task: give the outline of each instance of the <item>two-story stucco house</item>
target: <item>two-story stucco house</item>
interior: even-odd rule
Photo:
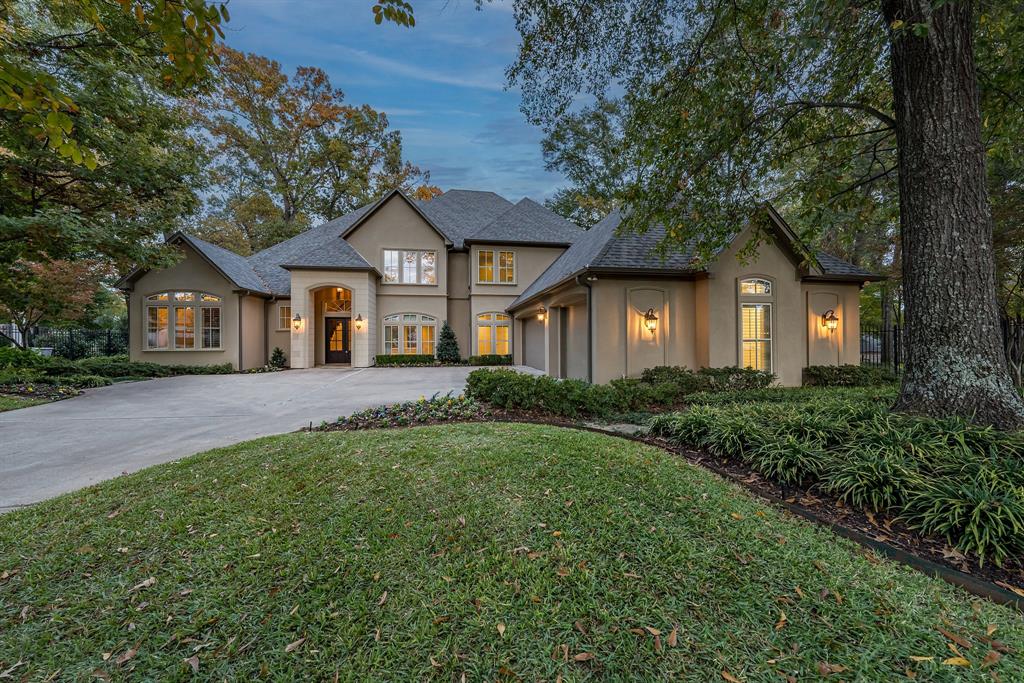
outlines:
[[[514,204],[491,192],[452,190],[430,201],[414,201],[400,191],[246,258],[181,232],[168,238],[184,251],[183,260],[164,270],[135,269],[119,283],[128,299],[131,359],[176,364],[229,363],[242,370],[264,365],[275,347],[283,349],[293,369],[330,365],[371,366],[379,354],[434,354],[444,320],[456,331],[462,356],[500,354],[553,375],[603,382],[658,365],[715,366],[740,365],[773,371],[784,385],[799,384],[805,365],[859,363],[859,289],[873,275],[824,253],[809,261],[800,256],[795,236],[779,215],[767,207],[773,236],[752,261],[740,263],[734,253],[747,239],[742,231],[711,267],[695,268],[690,254],[657,255],[654,248],[665,234],[655,228],[642,235],[617,235],[618,212],[587,232],[527,198]]]

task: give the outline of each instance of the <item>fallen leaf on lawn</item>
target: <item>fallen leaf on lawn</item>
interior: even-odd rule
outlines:
[[[660,635],[656,634],[654,637],[654,648],[656,653],[662,652],[662,644]]]
[[[943,660],[943,665],[954,666],[970,666],[970,662],[966,658],[960,657],[951,657]]]
[[[948,639],[965,648],[971,648],[971,643],[961,636],[945,629],[941,627],[937,627],[937,630]]]
[[[504,623],[498,623],[496,627],[497,631],[499,634],[499,636],[503,637],[504,633],[505,633],[506,627]]]
[[[122,511],[122,509],[118,509],[113,511],[107,515],[107,519],[112,519],[118,516]]]
[[[645,626],[646,631],[650,633],[651,635],[656,636],[660,635],[661,633],[662,632],[658,629],[650,626]]]
[[[449,621],[452,618],[448,615],[441,615],[433,619],[433,624],[436,625]]]
[[[105,671],[99,668],[97,668],[92,671],[91,675],[94,677],[99,678],[103,680],[110,680],[109,674]]]
[[[995,581],[996,584],[1011,591],[1020,596],[1024,597],[1024,588],[1016,586],[1000,581]]]
[[[828,676],[834,673],[839,673],[847,671],[848,668],[840,664],[830,664],[826,662],[818,661],[816,666],[818,671],[821,676]]]
[[[561,577],[565,577],[569,575],[570,574],[570,570],[568,568],[564,567],[559,567],[556,572],[557,575]]]
[[[981,663],[981,668],[986,668],[994,665],[998,663],[1002,657],[1002,655],[994,650],[989,650],[986,655],[983,659]]]
[[[561,660],[564,661],[568,661],[568,646],[565,644],[559,644],[561,645],[556,645],[552,652],[551,657],[552,660],[557,661]]]
[[[738,513],[734,512],[729,514],[733,519],[738,520],[742,520],[744,516]]]
[[[997,626],[993,624],[989,624],[986,629],[986,635],[990,636],[997,630]]]
[[[587,630],[579,619],[574,622],[574,626],[582,635],[587,635]]]
[[[595,659],[595,655],[593,653],[585,652],[575,654],[573,658],[575,662],[582,662],[589,661]]]
[[[95,552],[95,550],[92,546],[88,545],[84,545],[76,549],[76,554],[87,554]]]
[[[933,656],[912,656],[908,657],[915,662],[919,662],[932,661],[936,658]]]
[[[126,663],[135,657],[137,653],[137,650],[133,648],[130,648],[123,653],[115,660],[118,665],[122,665]]]
[[[388,592],[384,591],[379,598],[377,603],[380,607],[384,605],[386,601],[388,596]]]
[[[785,612],[780,611],[780,615],[775,625],[775,630],[780,630],[786,626],[788,622]]]
[[[667,638],[667,645],[670,647],[677,647],[677,632],[678,634],[677,628],[673,628]]]
[[[194,673],[198,673],[199,669],[199,659],[197,655],[194,655],[191,657],[183,659],[184,663],[188,664],[191,668]]]
[[[129,593],[146,588],[150,587],[155,585],[156,581],[155,577],[150,577],[145,580],[134,586],[128,591]]]
[[[109,652],[103,652],[101,656],[102,660],[105,661],[109,660],[113,653]]]
[[[730,683],[742,683],[739,679],[730,674],[727,670],[723,670],[721,673],[722,678]]]
[[[286,646],[285,650],[286,654],[292,652],[299,648],[303,644],[307,637],[302,637],[297,640],[290,643]]]

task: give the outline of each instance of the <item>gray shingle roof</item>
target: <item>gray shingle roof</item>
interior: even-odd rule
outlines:
[[[492,192],[454,189],[447,192],[429,201],[416,201],[417,206],[453,244],[456,249],[464,248],[465,239],[489,224],[512,207],[511,202]]]
[[[362,216],[372,205],[366,205],[326,223],[311,228],[285,241],[272,246],[249,257],[248,260],[261,278],[267,282],[271,289],[271,293],[278,295],[290,295],[290,273],[280,266],[302,260],[306,254],[335,239],[341,241],[340,236],[348,227]]]
[[[692,265],[694,255],[691,242],[682,250],[663,254],[658,251],[658,244],[667,236],[663,227],[652,227],[642,234],[629,233],[617,236],[616,231],[622,221],[621,213],[616,209],[585,233],[526,289],[508,308],[513,308],[542,292],[560,284],[585,271],[605,269],[620,270],[644,270],[654,272],[675,271],[682,273],[702,271]],[[843,260],[823,252],[818,252],[817,256],[825,277],[859,279],[877,279],[878,277]]]
[[[300,255],[292,261],[280,264],[282,268],[302,267],[313,268],[326,268],[372,270],[373,266],[369,263],[346,240],[338,238],[329,238]]]
[[[262,293],[272,293],[269,284],[261,278],[251,264],[246,258],[228,250],[196,237],[185,233],[180,233],[185,241],[198,251],[219,269],[223,272],[225,276],[240,288]]]
[[[581,228],[543,206],[526,197],[464,240],[471,242],[543,243],[569,245],[585,233]]]

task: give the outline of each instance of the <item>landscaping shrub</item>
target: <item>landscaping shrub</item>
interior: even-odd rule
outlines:
[[[888,413],[886,402],[876,400],[878,391],[871,389],[816,390],[818,401],[806,400],[805,392],[780,390],[798,399],[791,402],[730,401],[715,405],[697,403],[687,412],[658,415],[647,422],[649,432],[682,446],[703,449],[723,457],[734,458],[780,484],[818,487],[850,505],[898,517],[913,530],[938,537],[983,561],[990,559],[1001,565],[1008,557],[1024,559],[1024,435],[971,425],[960,419],[937,420]]]
[[[467,420],[481,416],[484,412],[479,403],[463,395],[455,396],[448,394],[444,396],[434,396],[429,399],[423,397],[418,400],[372,408],[358,412],[346,417],[339,417],[335,423],[321,425],[321,430],[348,430],[396,427],[428,423],[445,423],[457,420]]]
[[[269,362],[270,366],[277,369],[284,369],[288,363],[284,351],[279,347],[274,347]]]
[[[467,362],[470,365],[489,366],[512,365],[512,355],[507,355],[487,354],[485,355],[474,355],[469,357]]]
[[[89,340],[80,335],[71,333],[58,337],[54,343],[53,348],[53,353],[57,356],[70,360],[76,360],[84,358],[88,356],[92,350]]]
[[[888,369],[859,365],[843,365],[839,366],[810,366],[803,369],[803,383],[808,386],[831,387],[855,387],[878,386],[895,383],[896,378]]]
[[[375,356],[375,364],[379,366],[420,366],[437,365],[438,363],[434,355],[430,354],[393,354],[383,355],[384,354]]]
[[[680,366],[660,366],[643,370],[640,379],[649,384],[673,383],[679,385],[684,394],[702,391],[745,390],[761,389],[770,386],[775,378],[773,374],[767,372],[733,366],[720,368],[702,368],[696,371]]]
[[[235,372],[230,363],[215,365],[165,365],[146,362],[130,361],[126,355],[83,358],[75,361],[59,357],[45,357],[31,351],[25,351],[14,348],[0,348],[0,372],[12,370],[26,370],[37,373],[36,378],[48,377],[62,379],[75,376],[97,376],[109,378],[136,377],[161,377],[181,375],[214,374],[227,374]],[[6,383],[0,379],[0,384]]]
[[[456,364],[461,362],[461,357],[457,342],[457,338],[447,319],[442,326],[437,347],[437,357],[439,361],[443,363]]]

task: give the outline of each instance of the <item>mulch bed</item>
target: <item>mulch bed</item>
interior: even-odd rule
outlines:
[[[12,396],[22,398],[33,398],[49,400],[59,400],[79,395],[80,391],[72,387],[38,383],[40,384],[7,384],[0,386],[0,395]]]
[[[1024,564],[1019,560],[1009,560],[1000,568],[991,563],[980,565],[975,558],[963,554],[940,539],[921,536],[893,518],[849,507],[841,501],[816,491],[776,484],[738,461],[680,447],[660,438],[627,435],[552,416],[544,412],[485,408],[480,417],[467,419],[427,420],[404,426],[421,426],[467,422],[523,422],[587,430],[637,441],[663,449],[733,481],[762,498],[784,507],[794,514],[831,527],[838,533],[865,546],[869,561],[878,552],[926,573],[963,587],[973,593],[1024,610]],[[314,427],[314,431],[348,431],[379,426],[338,425],[330,424]]]

